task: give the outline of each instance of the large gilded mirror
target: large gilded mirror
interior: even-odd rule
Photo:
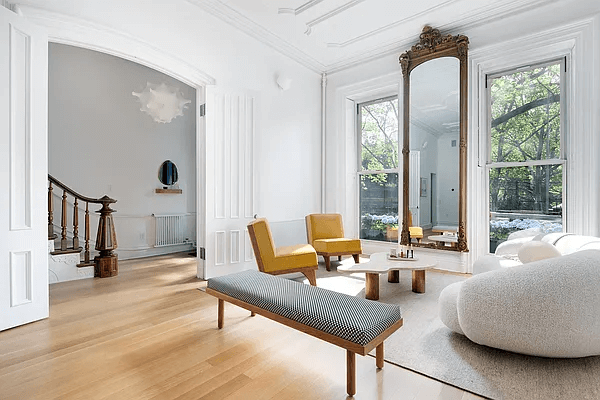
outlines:
[[[403,78],[403,188],[401,244],[459,251],[468,251],[466,236],[467,122],[467,88],[468,84],[467,67],[468,38],[464,36],[441,35],[439,30],[426,26],[421,33],[419,42],[400,56]]]

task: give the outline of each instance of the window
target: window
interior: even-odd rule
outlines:
[[[360,239],[397,242],[398,238],[398,180],[399,176],[398,163],[398,98],[394,96],[358,105],[359,157],[359,179]]]
[[[488,77],[489,120],[488,153],[489,217],[489,252],[494,252],[498,244],[506,240],[510,234],[517,236],[514,232],[528,230],[524,235],[546,232],[562,231],[563,222],[565,153],[563,148],[564,128],[564,81],[565,59],[558,61],[522,68]]]

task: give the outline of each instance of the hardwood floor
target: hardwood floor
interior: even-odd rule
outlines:
[[[206,284],[196,278],[195,258],[181,254],[120,262],[118,277],[67,282],[50,285],[50,318],[0,333],[0,400],[57,399],[346,399],[345,350],[258,316],[251,319],[248,312],[227,303],[225,311],[225,329],[217,330],[217,299],[196,289]],[[473,400],[479,397],[388,363],[377,372],[374,358],[357,356],[357,399],[420,399]]]

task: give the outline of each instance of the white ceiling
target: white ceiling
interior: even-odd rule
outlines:
[[[400,54],[418,40],[418,35],[424,25],[430,25],[443,31],[447,30],[453,34],[464,33],[465,29],[478,26],[553,2],[558,0],[425,0],[413,1],[381,0],[187,0],[233,25],[317,72],[335,72],[363,62],[372,58],[394,53]]]

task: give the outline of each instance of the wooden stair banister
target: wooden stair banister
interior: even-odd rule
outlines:
[[[61,231],[60,250],[52,253],[55,254],[81,252],[82,248],[79,245],[79,200],[85,203],[85,241],[84,260],[76,266],[81,267],[95,265],[94,277],[101,277],[117,276],[118,272],[118,266],[117,255],[112,252],[117,248],[117,240],[112,215],[116,211],[110,208],[110,204],[116,203],[116,200],[106,196],[99,198],[91,198],[80,194],[48,174],[49,185],[48,190],[48,239],[52,240],[56,238],[53,225],[54,218],[53,191],[55,186],[63,190],[61,205]],[[89,203],[102,205],[101,209],[97,211],[100,215],[95,248],[101,253],[94,258],[93,262],[90,261],[90,228]],[[73,218],[73,232],[72,247],[68,248],[67,229],[67,193],[74,197]]]

